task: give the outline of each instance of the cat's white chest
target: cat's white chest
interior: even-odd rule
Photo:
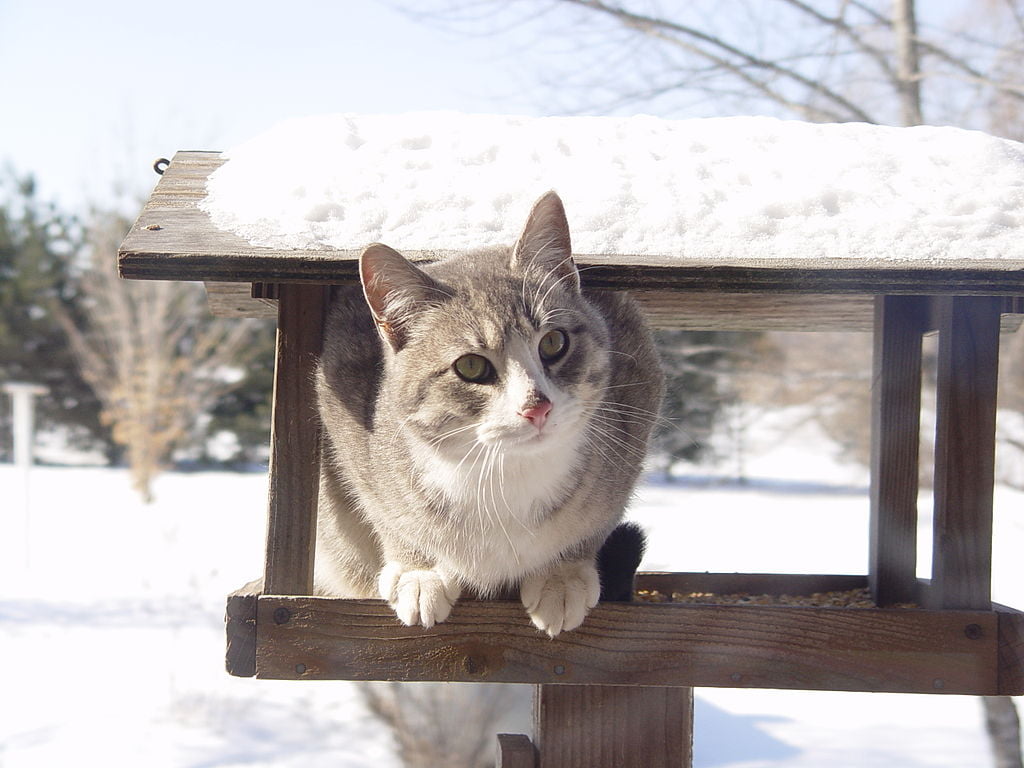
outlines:
[[[518,579],[552,561],[563,543],[539,535],[541,525],[566,497],[575,483],[577,452],[574,440],[534,455],[502,455],[498,450],[480,449],[480,455],[458,463],[441,460],[432,462],[424,468],[423,480],[430,489],[445,501],[455,528],[444,549],[448,565],[481,588],[493,588]]]

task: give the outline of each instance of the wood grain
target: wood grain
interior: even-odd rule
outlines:
[[[872,387],[871,478],[869,540],[869,581],[875,602],[882,606],[914,601],[916,594],[917,515],[920,431],[922,338],[929,313],[929,301],[923,297],[882,296],[875,299],[875,318]]]
[[[323,286],[282,285],[279,289],[279,313],[273,401],[267,539],[264,581],[267,594],[302,595],[312,593],[313,546],[315,534],[319,480],[320,432],[313,378],[321,344],[323,323],[328,299],[328,289]]]
[[[711,256],[695,258],[680,253],[657,256],[576,254],[588,285],[649,291],[682,290],[693,292],[786,293],[1024,295],[1024,263],[1013,261],[939,261],[910,263],[854,254],[822,254],[820,259],[742,260],[731,262]],[[252,246],[239,237],[218,229],[196,205],[205,195],[206,178],[225,161],[218,153],[177,152],[119,251],[119,270],[127,278],[246,282],[345,282],[356,278],[356,260],[365,243],[353,243],[351,248],[330,250],[286,250]],[[451,254],[451,249],[407,251],[411,258],[428,261]]]
[[[497,743],[495,768],[537,768],[537,754],[534,745],[528,736],[520,734],[497,734]]]
[[[999,650],[999,677],[998,694],[1005,696],[1017,696],[1024,695],[1024,612],[1001,606],[994,606],[998,616]]]
[[[935,318],[939,333],[937,390],[931,607],[963,609],[988,608],[990,601],[995,430],[998,361],[1000,300],[986,297],[941,297],[935,299]]]
[[[539,685],[536,690],[534,728],[541,768],[688,768],[692,763],[693,704],[692,688],[660,687]]]
[[[262,580],[255,580],[229,595],[226,602],[225,627],[227,644],[225,666],[229,674],[240,677],[253,677],[256,673],[256,638],[257,600],[262,588]]]
[[[779,688],[933,693],[937,691],[987,695],[996,692],[996,615],[990,612],[927,611],[923,610],[657,604],[601,604],[594,609],[581,628],[551,640],[532,627],[518,601],[461,601],[447,621],[430,629],[402,626],[383,602],[321,598],[264,596],[259,599],[257,627],[257,677],[277,679],[315,679],[441,681]],[[977,637],[969,637],[965,628],[973,624],[981,628]]]

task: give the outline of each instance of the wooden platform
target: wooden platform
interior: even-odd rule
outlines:
[[[744,605],[630,604],[602,604],[593,610],[581,628],[552,640],[533,628],[518,601],[459,601],[447,622],[429,629],[402,626],[382,601],[240,594],[228,598],[229,636],[233,641],[228,667],[232,674],[270,679],[323,679],[754,688],[1002,695],[1024,695],[1021,641],[1024,637],[1024,614],[1000,607],[985,611]],[[642,574],[640,582],[689,591],[733,587],[739,579],[759,593],[781,593],[779,589],[845,589],[867,585],[867,577],[715,574]]]

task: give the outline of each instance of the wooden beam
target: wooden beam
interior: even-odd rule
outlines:
[[[998,694],[1004,696],[1017,696],[1024,695],[1024,612],[1000,606],[993,606],[997,612],[998,620],[999,654],[999,677]]]
[[[264,587],[265,594],[304,595],[312,592],[313,548],[315,535],[319,480],[320,435],[313,376],[320,349],[329,289],[325,286],[281,285],[280,290],[272,422],[269,502]]]
[[[448,620],[429,629],[402,626],[382,601],[263,596],[259,598],[257,624],[257,677],[275,679],[321,679],[584,684],[872,691],[992,695],[997,691],[997,617],[990,611],[935,611],[911,609],[870,609],[781,606],[603,603],[594,608],[581,627],[551,640],[533,628],[518,601],[459,601]]]
[[[531,740],[528,736],[520,734],[497,734],[497,747],[495,768],[537,768],[537,755],[536,750]]]
[[[875,298],[874,342],[872,388],[870,527],[869,532],[869,582],[875,602],[882,606],[915,601],[916,595],[916,552],[920,425],[922,339],[929,312],[928,299],[921,297],[881,296]]]
[[[691,688],[657,687],[539,685],[536,689],[534,730],[539,754],[539,768],[621,768],[625,766],[642,766],[646,768],[688,768],[692,762],[693,697]]]
[[[935,456],[934,505],[931,606],[937,608],[968,609],[987,608],[990,602],[993,484],[1000,311],[1003,301],[992,297],[940,297],[935,299],[935,319],[939,333]]]
[[[256,673],[256,635],[257,601],[262,588],[262,581],[256,579],[228,596],[226,606],[225,625],[227,644],[225,666],[229,674],[240,677],[253,677]]]

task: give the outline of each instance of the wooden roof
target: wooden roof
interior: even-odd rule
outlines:
[[[667,327],[710,327],[726,329],[870,329],[872,295],[887,294],[1024,296],[1024,260],[944,260],[937,262],[886,261],[838,255],[816,259],[741,261],[606,254],[575,254],[586,284],[594,287],[630,290],[645,306],[656,325]],[[267,314],[272,311],[266,300],[252,298],[251,284],[300,282],[345,283],[357,279],[357,259],[365,243],[354,243],[351,249],[286,250],[255,246],[235,234],[217,228],[198,204],[205,197],[207,177],[226,161],[218,152],[178,151],[118,251],[119,272],[124,278],[202,281],[212,285],[212,305],[217,314],[239,316]],[[448,250],[405,252],[411,259],[432,260],[450,254]],[[1007,310],[1020,311],[1020,302],[1011,302]]]

